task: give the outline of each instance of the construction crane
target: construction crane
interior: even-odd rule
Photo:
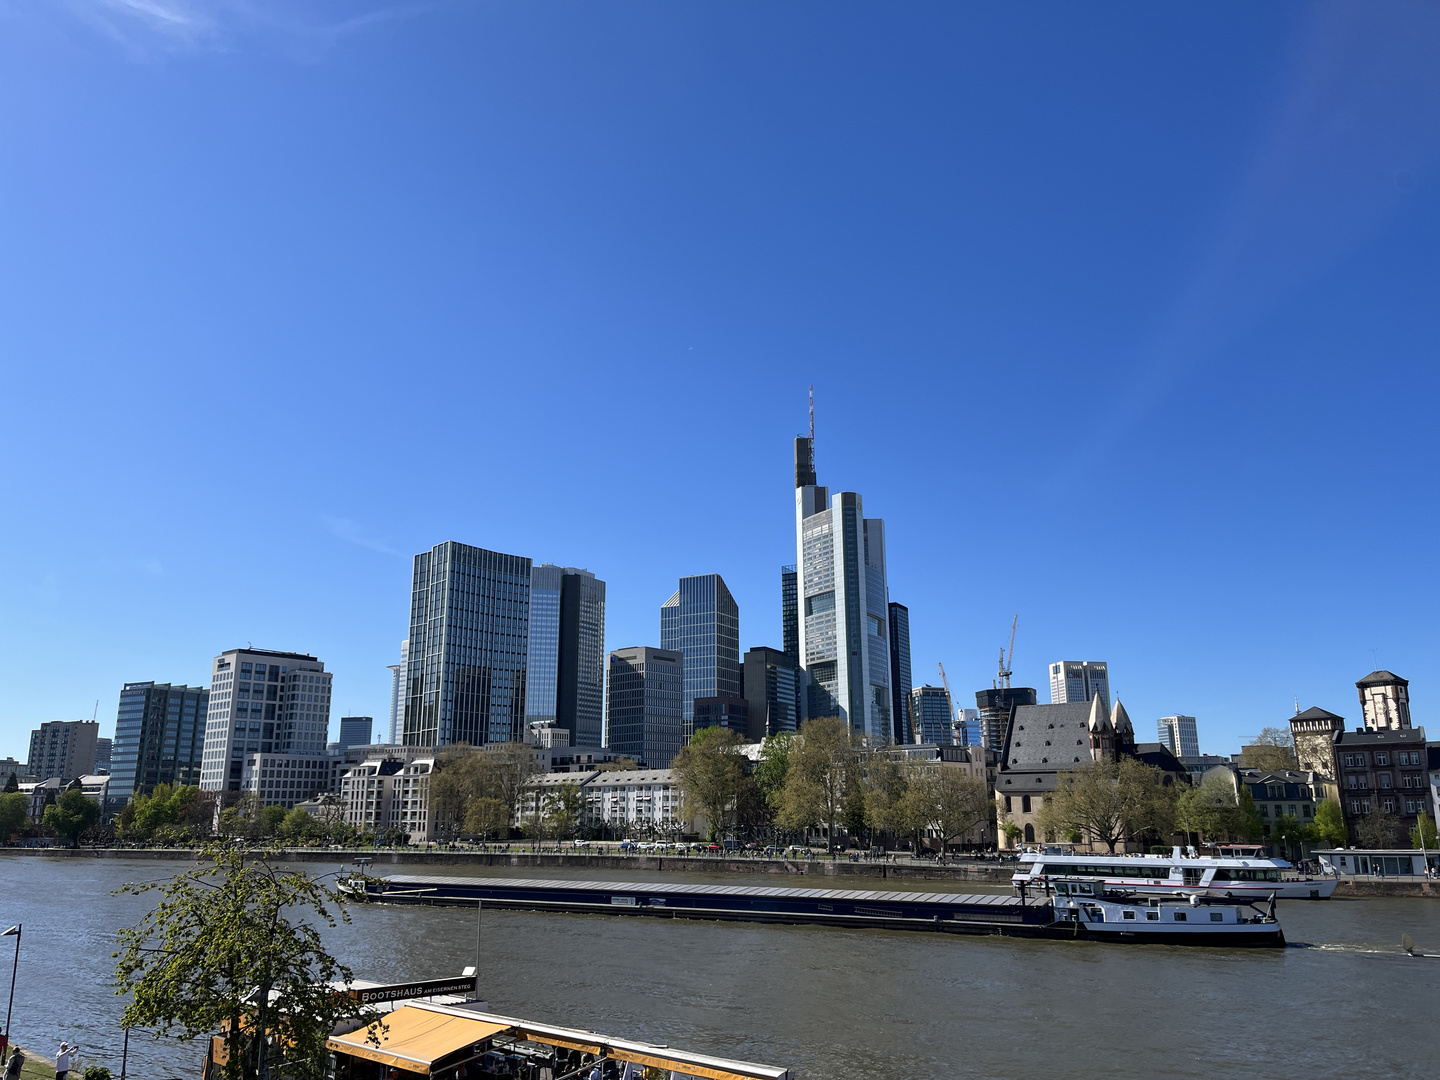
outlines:
[[[1009,645],[1009,655],[1008,660],[1005,648],[1001,648],[999,658],[999,667],[996,683],[997,687],[1010,688],[1011,684],[1014,640],[1018,621],[1018,613],[1013,617]]]
[[[938,664],[943,686],[951,705],[951,718],[952,724],[958,717],[958,713],[955,707],[954,699],[949,687],[943,663]]]

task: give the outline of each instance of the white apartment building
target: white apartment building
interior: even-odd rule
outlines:
[[[331,694],[331,676],[313,655],[239,648],[223,653],[214,660],[200,781],[202,790],[241,792],[247,755],[290,755],[305,759],[326,755]],[[300,766],[296,762],[288,767],[292,773]]]
[[[434,770],[434,757],[423,757],[408,762],[393,758],[373,758],[347,770],[340,779],[340,796],[344,806],[344,821],[355,828],[379,835],[393,828],[407,832],[410,844],[422,844],[432,839],[429,806],[429,782]]]
[[[555,773],[539,776],[526,785],[517,808],[514,823],[517,827],[543,812],[548,798],[560,787],[567,784],[578,787],[584,800],[581,828],[586,831],[605,830],[613,837],[622,838],[627,835],[672,834],[694,831],[694,822],[685,818],[679,789],[671,769],[570,773]]]
[[[247,753],[242,760],[240,792],[258,795],[264,806],[277,805],[290,810],[298,803],[333,790],[333,757],[327,754],[316,755]]]

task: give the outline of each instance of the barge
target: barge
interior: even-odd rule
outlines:
[[[356,899],[395,904],[484,906],[535,911],[820,925],[978,935],[1250,947],[1284,946],[1284,937],[1271,906],[1267,912],[1244,903],[1193,894],[1187,897],[1157,897],[1107,890],[1096,882],[1050,878],[1035,889],[1018,888],[1017,895],[809,889],[701,884],[396,875],[384,878],[354,876],[341,887]]]

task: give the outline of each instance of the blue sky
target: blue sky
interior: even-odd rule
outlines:
[[[1100,658],[1144,736],[1163,713],[1193,713],[1211,753],[1315,703],[1358,721],[1354,681],[1379,664],[1410,678],[1417,724],[1436,699],[1436,355],[1440,236],[1440,11],[1430,4],[406,4],[159,0],[0,1],[0,451],[8,493],[0,536],[0,753],[21,756],[36,723],[99,715],[109,735],[124,680],[205,681],[214,654],[241,644],[315,652],[335,674],[335,713],[382,713],[408,610],[409,557],[446,538],[590,569],[609,582],[608,646],[658,642],[658,609],[683,573],[721,572],[740,603],[742,646],[779,643],[778,566],[794,559],[791,449],[815,383],[819,479],[887,521],[891,596],[910,607],[917,684],[944,663],[959,697],[986,686],[1017,611],[1016,682],[1044,688],[1048,661]]]

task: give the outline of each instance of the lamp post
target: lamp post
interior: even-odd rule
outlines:
[[[12,965],[12,978],[5,1025],[5,1045],[3,1053],[0,1053],[0,1065],[9,1059],[11,1040],[11,1020],[14,992],[18,967],[18,954],[21,941],[22,924],[17,924],[2,932],[0,936],[16,936],[14,959]]]

